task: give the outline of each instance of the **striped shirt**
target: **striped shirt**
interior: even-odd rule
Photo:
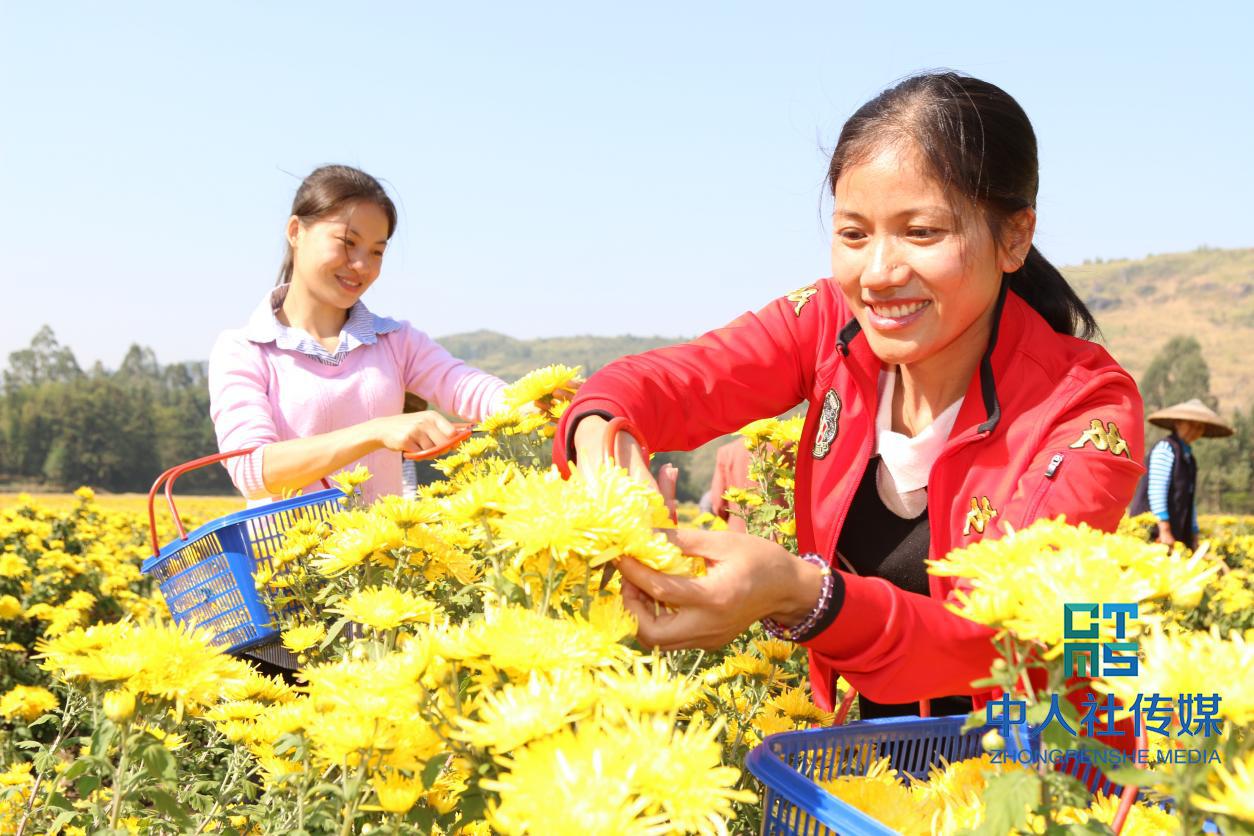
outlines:
[[[1154,446],[1149,459],[1147,481],[1147,492],[1151,512],[1161,521],[1169,521],[1168,497],[1175,460],[1175,454],[1172,445],[1164,438]],[[1191,446],[1181,441],[1182,448],[1187,455],[1191,455]],[[1193,517],[1196,522],[1197,517],[1195,504]]]

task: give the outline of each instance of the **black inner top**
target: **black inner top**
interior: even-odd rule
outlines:
[[[890,510],[879,496],[876,478],[880,459],[874,456],[867,465],[839,536],[837,551],[859,575],[884,578],[905,591],[926,595],[930,593],[925,563],[929,553],[930,526],[926,510],[914,519],[903,519]],[[919,715],[919,702],[901,704],[880,704],[859,695],[859,705],[862,718]],[[931,699],[931,716],[969,713],[972,709],[970,696],[947,696]],[[937,658],[937,664],[944,664],[944,658]],[[839,568],[849,569],[840,562]]]

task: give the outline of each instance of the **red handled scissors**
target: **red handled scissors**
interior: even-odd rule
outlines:
[[[454,433],[447,442],[433,447],[415,451],[407,451],[402,454],[405,459],[417,461],[428,460],[445,454],[466,440],[474,433],[478,431],[472,423],[453,423]]]

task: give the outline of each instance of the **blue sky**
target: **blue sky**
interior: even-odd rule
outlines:
[[[163,362],[205,358],[218,331],[242,324],[278,270],[285,217],[300,176],[324,161],[357,164],[388,182],[401,208],[400,227],[368,305],[437,335],[486,328],[521,337],[583,333],[694,335],[827,272],[823,156],[851,111],[897,78],[926,68],[951,67],[995,82],[1017,97],[1037,127],[1042,167],[1038,245],[1058,264],[1195,249],[1254,246],[1254,49],[1254,3],[1076,3],[499,3],[19,3],[0,0],[0,113],[0,227],[5,295],[0,361],[48,322],[83,362],[116,366],[130,342],[150,345]]]

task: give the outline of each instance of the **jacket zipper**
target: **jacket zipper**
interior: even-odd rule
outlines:
[[[1019,527],[1024,528],[1035,519],[1036,513],[1044,499],[1045,495],[1055,480],[1058,472],[1065,458],[1065,454],[1057,453],[1052,456],[1044,474],[1045,478],[1037,489],[1019,522]]]

